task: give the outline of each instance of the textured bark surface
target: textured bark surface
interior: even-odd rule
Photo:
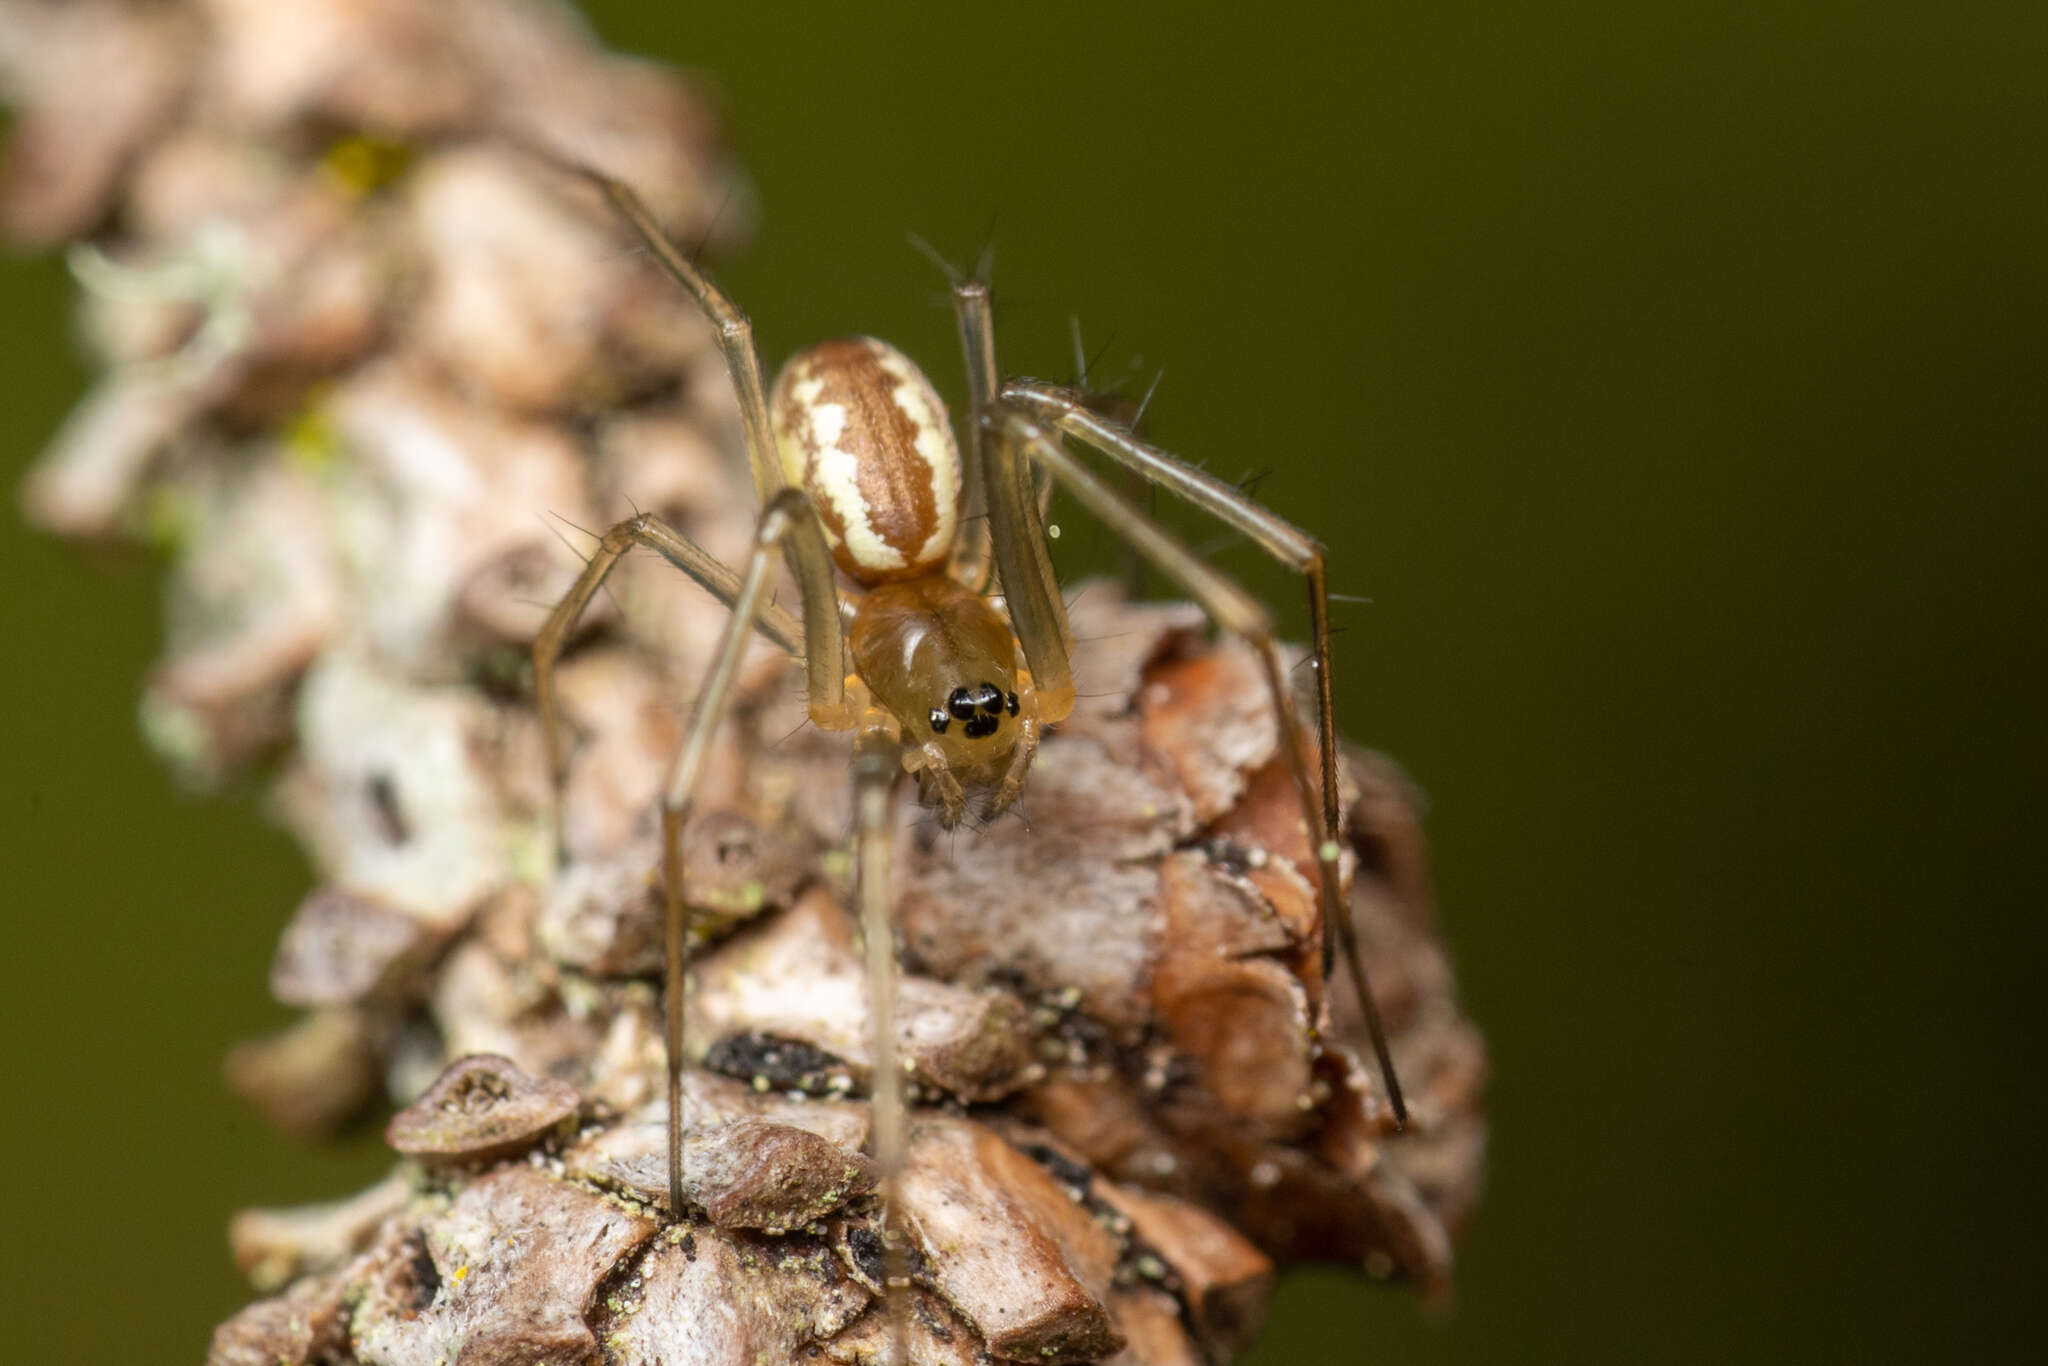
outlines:
[[[509,147],[535,137],[635,183],[683,239],[745,223],[744,195],[701,102],[672,74],[598,50],[568,12],[543,0],[228,0],[148,5],[0,3],[0,81],[20,112],[0,186],[0,226],[30,245],[77,240],[85,327],[105,370],[22,491],[30,518],[68,536],[154,538],[173,562],[167,645],[144,696],[153,741],[195,783],[260,762],[275,768],[276,808],[321,872],[280,942],[270,985],[303,1019],[227,1060],[233,1084],[280,1127],[316,1135],[388,1106],[393,1175],[348,1201],[235,1216],[231,1247],[262,1298],[216,1332],[214,1364],[878,1361],[883,1350],[865,985],[848,904],[848,744],[806,726],[795,672],[766,644],[753,651],[690,830],[694,943],[686,1210],[668,1209],[657,972],[656,794],[723,610],[658,560],[622,566],[563,666],[560,684],[572,745],[563,868],[553,868],[526,647],[578,563],[573,530],[652,510],[735,562],[753,525],[729,388],[708,331],[584,192]],[[1128,605],[1099,585],[1073,604],[1079,711],[1044,744],[1015,819],[948,833],[905,797],[895,893],[904,976],[897,1032],[916,1101],[904,1202],[916,1259],[914,1361],[1225,1361],[1252,1337],[1275,1264],[1328,1257],[1440,1290],[1481,1178],[1485,1057],[1435,940],[1417,794],[1386,759],[1347,755],[1346,886],[1414,1113],[1399,1133],[1359,1053],[1357,1003],[1322,979],[1310,847],[1252,659],[1209,640],[1190,608]],[[135,75],[109,103],[88,74],[113,62]]]

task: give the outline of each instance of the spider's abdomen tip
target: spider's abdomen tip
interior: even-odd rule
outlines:
[[[769,407],[787,479],[811,496],[840,569],[859,583],[870,584],[931,573],[948,559],[958,530],[962,481],[960,457],[944,404],[920,369],[897,349],[873,338],[859,337],[824,342],[794,355],[777,379]]]

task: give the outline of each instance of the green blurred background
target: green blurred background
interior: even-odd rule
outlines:
[[[1166,370],[1149,425],[1160,440],[1229,475],[1270,468],[1261,496],[1330,541],[1340,591],[1339,704],[1349,734],[1397,754],[1429,790],[1444,920],[1494,1059],[1492,1178],[1446,1315],[1334,1272],[1294,1276],[1278,1294],[1259,1362],[1967,1359],[2019,1345],[2042,1274],[2027,1003],[2039,974],[2043,475],[2048,26],[2020,5],[1590,3],[1297,6],[689,6],[617,1],[586,6],[612,42],[701,67],[721,88],[763,209],[755,246],[722,272],[755,316],[770,364],[808,340],[855,329],[891,337],[958,391],[950,324],[935,274],[903,241],[910,230],[964,258],[994,230],[1005,368],[1065,377],[1070,312],[1122,367]],[[159,635],[154,567],[34,539],[0,517],[6,934],[7,1360],[196,1362],[211,1324],[245,1299],[222,1245],[229,1210],[343,1193],[381,1169],[376,1144],[311,1151],[269,1133],[217,1080],[225,1046],[284,1017],[262,988],[273,941],[308,874],[249,792],[185,797],[140,747],[132,702]],[[63,272],[50,260],[5,265],[0,474],[11,485],[85,381],[67,346]],[[1295,590],[1241,549],[1222,555],[1302,629]],[[1107,547],[1075,537],[1066,569],[1109,563]]]

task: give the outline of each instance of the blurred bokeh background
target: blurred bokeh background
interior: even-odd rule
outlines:
[[[721,273],[755,316],[770,365],[807,340],[858,329],[892,338],[959,390],[942,283],[905,233],[966,259],[994,236],[1005,369],[1067,377],[1069,315],[1137,387],[1165,371],[1148,423],[1156,438],[1231,477],[1263,471],[1260,496],[1331,543],[1340,607],[1339,703],[1348,734],[1399,756],[1431,794],[1442,914],[1495,1062],[1492,1178],[1447,1313],[1333,1270],[1293,1276],[1279,1293],[1258,1362],[1972,1360],[2023,1343],[2042,1269],[2029,1097],[2042,1065],[2028,1041],[2041,959],[2043,434],[2048,434],[2048,21],[2015,5],[1693,3],[772,7],[589,0],[610,41],[702,69],[720,89],[759,198],[759,234]],[[307,875],[250,786],[219,798],[181,795],[140,745],[133,700],[159,635],[153,566],[35,539],[0,515],[0,835],[8,1166],[6,1357],[88,1363],[197,1361],[212,1323],[245,1300],[221,1234],[232,1208],[341,1194],[382,1169],[377,1145],[307,1150],[269,1132],[218,1080],[224,1048],[285,1018],[263,992],[271,946]],[[81,388],[57,261],[0,266],[0,475],[10,487]],[[1303,628],[1295,588],[1240,547],[1217,552]],[[1073,528],[1064,569],[1109,565],[1113,549]]]

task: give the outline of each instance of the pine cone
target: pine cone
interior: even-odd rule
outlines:
[[[753,511],[728,383],[706,324],[625,240],[596,198],[518,148],[535,142],[642,187],[674,234],[716,248],[743,229],[745,192],[702,100],[670,72],[602,52],[569,12],[544,0],[196,0],[188,4],[0,3],[0,81],[21,110],[0,187],[0,224],[23,243],[73,242],[87,329],[105,369],[24,490],[30,517],[68,536],[154,538],[173,556],[167,646],[144,697],[152,740],[195,783],[274,761],[277,810],[321,872],[279,945],[271,986],[301,1023],[228,1059],[233,1084],[281,1127],[319,1135],[388,1103],[394,1175],[346,1202],[236,1216],[231,1243],[262,1299],[217,1330],[210,1361],[258,1364],[881,1360],[878,1211],[870,1162],[866,993],[848,903],[849,746],[809,727],[786,659],[758,644],[689,829],[696,921],[686,1210],[668,1209],[658,985],[657,792],[724,610],[660,562],[624,565],[563,664],[559,683],[573,745],[559,870],[526,653],[546,611],[579,567],[578,530],[654,511],[732,562],[745,553]],[[1356,1054],[1356,1003],[1323,982],[1311,853],[1253,658],[1208,640],[1192,608],[1132,605],[1098,584],[1073,604],[1080,710],[1043,744],[1017,819],[948,833],[905,796],[896,897],[904,974],[897,1034],[916,1103],[903,1203],[915,1250],[914,1360],[1226,1361],[1254,1334],[1274,1263],[1337,1258],[1438,1291],[1480,1180],[1484,1057],[1434,937],[1416,793],[1386,759],[1347,755],[1347,889],[1414,1114],[1400,1133]],[[115,104],[80,96],[111,63],[130,74]]]

